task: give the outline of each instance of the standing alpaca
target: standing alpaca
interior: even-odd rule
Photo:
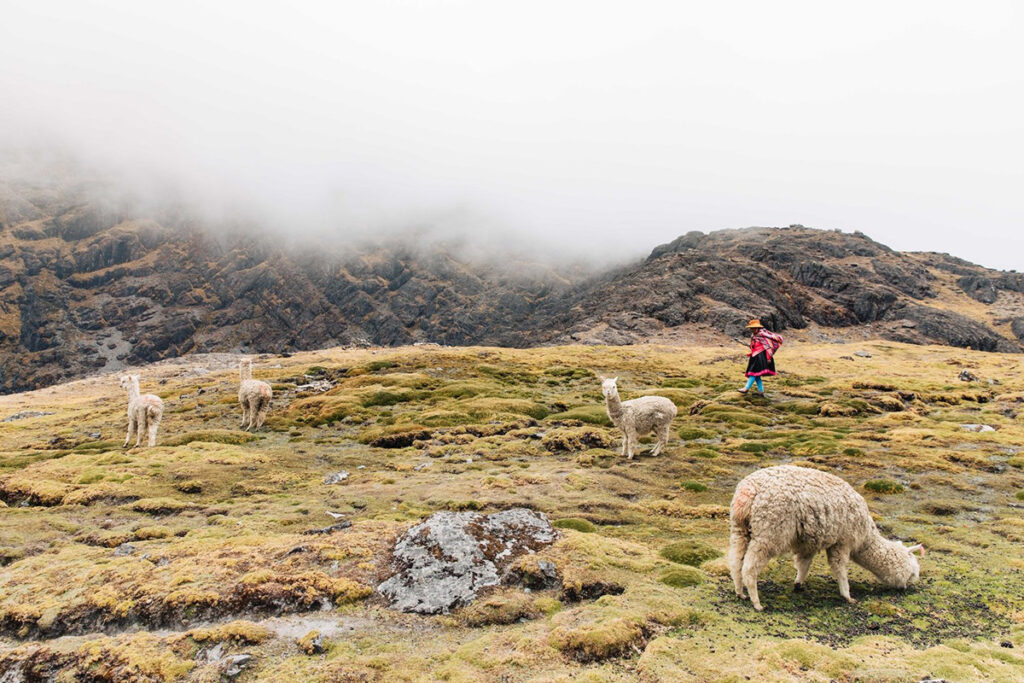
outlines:
[[[602,378],[602,389],[606,402],[607,413],[613,424],[624,432],[624,438],[621,454],[632,460],[640,436],[656,431],[658,440],[651,453],[652,457],[659,455],[668,441],[671,423],[677,413],[676,405],[667,398],[656,396],[646,396],[622,402],[619,397],[617,389],[617,378]]]
[[[831,572],[838,583],[841,596],[851,603],[856,601],[850,596],[847,570],[850,559],[872,572],[887,586],[904,588],[918,580],[920,571],[915,551],[925,552],[921,545],[907,547],[898,541],[885,540],[878,531],[864,499],[844,480],[826,472],[789,465],[780,465],[757,470],[738,483],[731,503],[729,564],[737,595],[742,599],[745,587],[756,610],[762,610],[757,589],[757,576],[771,558],[786,550],[792,550],[797,571],[795,590],[801,589],[814,556],[820,550],[826,551]]]
[[[120,377],[119,383],[121,388],[126,390],[129,398],[128,411],[128,432],[123,446],[127,448],[134,433],[136,437],[135,447],[139,446],[142,435],[144,431],[148,433],[148,446],[152,447],[156,445],[156,436],[163,412],[163,402],[158,396],[151,394],[140,395],[139,376],[128,374]]]
[[[267,382],[252,379],[252,359],[244,359],[239,362],[240,380],[238,398],[242,408],[242,420],[241,429],[248,429],[257,430],[263,425],[268,413],[272,397],[272,388]]]

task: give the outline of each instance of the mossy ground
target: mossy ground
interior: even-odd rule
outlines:
[[[275,400],[268,428],[251,438],[236,429],[235,371],[227,357],[187,358],[142,368],[143,386],[168,404],[157,448],[123,451],[124,398],[110,375],[0,399],[0,418],[30,409],[54,414],[0,424],[0,514],[0,668],[114,680],[218,680],[216,669],[199,654],[212,644],[256,656],[243,680],[786,680],[903,680],[929,675],[956,680],[1020,680],[1024,675],[1024,524],[1021,520],[1024,376],[1017,356],[875,342],[860,345],[871,357],[853,356],[849,346],[793,344],[778,358],[783,374],[768,383],[768,398],[738,395],[743,353],[714,348],[570,347],[524,350],[420,347],[389,350],[334,350],[260,359],[255,375],[275,384]],[[819,556],[804,592],[792,593],[792,563],[781,556],[761,575],[762,614],[734,597],[724,557],[728,542],[727,507],[736,481],[755,468],[787,462],[834,471],[862,491],[885,534],[926,544],[921,583],[907,592],[884,589],[860,567],[851,571],[856,606],[843,603]],[[388,611],[371,590],[387,571],[387,550],[397,535],[424,516],[441,509],[495,510],[515,505],[531,506],[564,523],[560,541],[519,563],[526,577],[540,558],[556,564],[560,589],[501,588],[448,617],[417,617]],[[602,419],[599,375],[619,376],[623,398],[664,391],[682,408],[663,456],[618,457],[619,434]],[[325,512],[343,513],[353,526],[329,533],[305,534],[335,523]],[[301,393],[308,376],[337,382],[326,393]],[[326,652],[309,655],[302,638],[317,630]],[[955,379],[964,366],[984,381],[967,384]],[[339,484],[325,485],[324,476],[344,469],[350,475]],[[992,425],[995,432],[966,432],[968,423]]]

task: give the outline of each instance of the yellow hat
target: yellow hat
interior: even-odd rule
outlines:
[[[747,328],[762,328],[764,327],[761,323],[759,319],[753,319],[755,320],[751,320],[747,326]]]

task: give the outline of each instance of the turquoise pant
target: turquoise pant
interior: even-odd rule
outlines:
[[[762,393],[764,391],[761,377],[750,376],[744,389],[749,391],[752,386],[756,383],[758,391]]]

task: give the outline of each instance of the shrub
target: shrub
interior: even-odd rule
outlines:
[[[541,442],[545,449],[553,452],[562,451],[577,451],[589,448],[609,448],[613,443],[613,439],[605,432],[593,427],[581,427],[579,428],[564,428],[552,429],[543,437]]]
[[[683,541],[668,545],[661,549],[659,554],[664,558],[678,564],[687,565],[696,567],[707,561],[722,556],[721,552],[710,546],[697,541]]]
[[[684,588],[702,584],[705,580],[705,576],[701,571],[693,567],[680,567],[669,571],[661,576],[660,581],[665,584],[675,588]]]
[[[698,439],[707,439],[714,438],[717,434],[712,431],[694,428],[684,427],[679,430],[678,433],[679,438],[684,441],[692,441]]]
[[[591,522],[585,519],[579,518],[565,518],[554,521],[553,526],[558,528],[571,529],[584,533],[592,533],[596,531],[596,526]]]
[[[900,483],[884,479],[866,481],[864,487],[866,490],[881,494],[893,494],[905,492],[904,486]]]

